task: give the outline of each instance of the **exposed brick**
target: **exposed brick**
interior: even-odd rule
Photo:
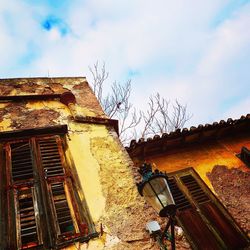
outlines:
[[[216,165],[211,172],[207,174],[213,186],[213,187],[219,198],[227,208],[231,214],[239,224],[246,233],[250,233],[250,175],[250,171],[246,172],[241,171],[239,168],[233,168],[229,169],[225,166],[221,165]]]

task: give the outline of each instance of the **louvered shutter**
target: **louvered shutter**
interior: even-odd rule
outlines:
[[[51,137],[53,138],[49,138],[39,139],[38,141],[40,152],[41,158],[41,162],[43,169],[45,178],[56,177],[65,175],[65,173],[62,162],[62,158],[60,154],[58,145],[57,140],[59,140],[59,138],[58,137],[56,141],[56,137]]]
[[[12,208],[11,203],[11,197],[14,197],[15,220],[12,221],[12,225],[15,224],[16,232],[16,249],[24,249],[32,247],[42,245],[42,234],[40,230],[40,220],[38,207],[37,200],[37,188],[34,177],[34,165],[31,146],[29,141],[21,141],[19,142],[7,144],[8,151],[7,159],[7,163],[9,176],[8,180],[9,184],[8,194],[9,200],[9,204],[8,205],[10,209]],[[14,229],[10,228],[9,227],[9,233]],[[13,241],[9,244],[13,245]]]
[[[22,182],[29,180],[27,179],[32,179],[33,181],[33,164],[31,152],[31,148],[29,142],[19,142],[17,143],[13,143],[10,145],[11,149],[11,166],[12,178],[13,182],[21,181]]]
[[[194,205],[190,200],[187,195],[180,187],[175,177],[170,177],[168,181],[169,186],[175,202],[177,209],[177,218],[178,222],[185,232],[187,236],[194,246],[198,249],[206,249],[213,250],[219,249],[219,244],[214,237],[212,233],[202,219],[201,215],[197,211]],[[194,186],[190,185],[190,189],[194,190]]]
[[[193,247],[199,249],[240,249],[248,245],[248,240],[244,234],[236,224],[233,219],[214,196],[205,184],[198,176],[193,169],[189,169],[186,171],[181,171],[176,174],[173,174],[170,180],[170,186],[177,186],[172,190],[177,193],[176,199],[174,194],[173,196],[176,202],[178,211],[177,214],[177,219],[183,228]],[[190,202],[191,206],[181,205],[185,203],[183,198],[179,199],[181,196],[180,192]]]
[[[223,214],[214,203],[210,202],[201,205],[200,208],[202,212],[213,226],[218,234],[224,242],[226,246],[226,249],[242,249],[248,245],[247,239],[243,237],[239,230],[237,230],[235,226],[231,223],[233,222]]]
[[[66,164],[64,153],[62,146],[62,142],[59,136],[52,136],[54,137],[43,138],[37,140],[43,173],[49,195],[49,205],[52,211],[52,215],[54,219],[54,225],[56,232],[58,240],[67,239],[71,237],[76,237],[80,235],[87,234],[87,227],[86,225],[79,216],[78,209],[79,209],[75,201],[74,193],[72,189],[72,180],[70,171],[67,169]]]
[[[192,207],[191,204],[183,192],[181,191],[176,182],[174,179],[175,178],[169,178],[168,183],[170,189],[175,202],[176,206],[179,212],[180,211],[185,210]]]
[[[201,204],[210,201],[209,197],[207,195],[201,187],[193,176],[189,174],[190,175],[187,175],[180,177],[181,180],[187,188],[190,194],[195,201],[199,204]]]
[[[223,242],[226,249],[239,249],[246,246],[247,242],[241,234],[232,223],[229,218],[224,215],[204,190],[194,177],[193,175],[187,175],[180,178],[184,184],[187,188],[191,196],[194,200],[202,213],[210,223],[212,227],[220,237]]]
[[[40,136],[3,143],[3,147],[5,156],[3,160],[5,167],[3,174],[6,178],[4,185],[6,188],[6,212],[2,215],[6,220],[3,230],[6,234],[6,248],[4,243],[4,249],[58,249],[68,245],[75,241],[86,241],[97,236],[86,206],[82,206],[82,201],[79,196],[80,189],[79,184],[74,182],[69,166],[67,164],[64,152],[62,138],[59,136]]]
[[[70,232],[75,233],[74,223],[73,222],[72,217],[67,199],[67,197],[65,191],[64,183],[62,182],[55,182],[50,185],[51,187],[52,198],[53,200],[55,212],[59,228],[58,227],[60,234],[62,234]]]
[[[22,249],[37,246],[41,244],[42,240],[43,239],[39,239],[39,224],[40,220],[39,219],[39,215],[37,212],[38,209],[36,196],[35,192],[36,192],[34,188],[30,188],[23,188],[19,190],[16,190],[15,195],[16,205],[17,223],[17,227],[20,237],[18,237],[18,243],[19,249]]]

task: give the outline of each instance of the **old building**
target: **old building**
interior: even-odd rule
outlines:
[[[118,138],[118,122],[107,118],[103,112],[85,78],[81,77],[74,78],[34,78],[0,79],[0,249],[94,249],[158,249],[150,239],[145,230],[145,219],[143,213],[148,219],[157,216],[151,209],[144,209],[147,205],[138,194],[132,175],[133,164]]]
[[[165,134],[144,140],[132,141],[127,150],[136,165],[139,166],[144,162],[154,164],[161,171],[166,171],[169,176],[169,184],[178,209],[177,214],[177,219],[178,223],[184,230],[186,236],[189,241],[191,246],[196,249],[241,249],[249,245],[250,227],[250,124],[250,114],[237,120],[228,119],[227,121],[216,122],[212,124],[202,125],[188,129],[178,130],[169,134]]]

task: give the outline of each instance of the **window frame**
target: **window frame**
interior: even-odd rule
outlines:
[[[10,181],[11,175],[10,166],[7,166],[11,160],[9,154],[3,145],[9,145],[12,143],[23,141],[28,141],[30,144],[30,150],[32,151],[34,180],[33,187],[38,198],[35,199],[39,208],[39,216],[42,216],[46,220],[41,220],[40,228],[43,232],[43,238],[44,244],[39,247],[34,248],[37,249],[43,249],[49,247],[61,248],[76,242],[84,242],[90,239],[98,236],[93,223],[85,200],[81,201],[79,197],[83,194],[79,180],[74,176],[77,176],[74,164],[72,164],[72,159],[68,160],[68,146],[66,140],[67,125],[48,128],[30,129],[29,131],[25,130],[14,132],[0,133],[0,174],[5,177],[0,184],[0,206],[1,212],[0,219],[1,225],[0,227],[1,231],[0,233],[1,247],[6,250],[10,244],[13,243],[13,239],[17,240],[16,234],[18,235],[17,228],[18,224],[14,225],[13,218],[17,216],[17,211],[13,211],[15,207],[13,203],[17,196],[11,195],[7,195],[6,192],[10,187]],[[56,218],[51,205],[55,205],[50,202],[52,199],[50,195],[46,194],[48,190],[45,184],[42,173],[44,170],[42,166],[40,151],[38,148],[38,143],[39,139],[46,139],[48,138],[57,138],[58,148],[62,161],[63,170],[65,171],[65,175],[62,179],[67,185],[71,192],[65,190],[65,196],[70,207],[71,215],[75,217],[71,219],[75,221],[74,227],[78,226],[76,232],[72,234],[72,237],[62,237],[60,241],[55,235],[54,228],[49,224],[57,224],[48,222],[55,221]],[[86,227],[79,223],[84,221],[87,225],[89,232],[86,234]],[[21,248],[19,242],[19,248],[16,249],[34,249],[33,247]],[[9,208],[3,208],[3,204],[8,204]],[[53,179],[58,182],[61,179],[57,177]],[[51,208],[45,208],[48,203]],[[7,134],[12,136],[6,136]],[[16,247],[18,245],[16,241]]]

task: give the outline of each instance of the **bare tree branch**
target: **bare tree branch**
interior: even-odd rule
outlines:
[[[159,93],[149,98],[148,107],[147,111],[142,113],[142,121],[144,125],[140,124],[141,130],[139,134],[136,130],[135,138],[141,137],[144,138],[156,135],[156,134],[160,135],[164,133],[168,133],[177,129],[182,128],[189,119],[191,119],[191,115],[187,113],[187,107],[180,104],[177,100],[173,106],[171,112],[169,112],[170,108],[169,107],[170,101],[166,100],[165,98],[161,97]],[[171,113],[171,115],[168,114]]]
[[[173,109],[172,116],[170,117],[168,117],[168,119],[170,126],[171,131],[173,131],[179,128],[183,128],[183,127],[187,121],[191,119],[192,115],[187,113],[187,106],[185,105],[181,105],[176,99],[175,104],[173,104]]]
[[[141,133],[141,137],[143,138],[147,137],[150,133],[150,130],[152,130],[152,125],[154,122],[156,114],[159,112],[159,106],[157,102],[155,102],[155,97],[150,96],[148,104],[149,107],[146,112],[143,112],[142,110],[142,119],[144,123],[144,125]]]
[[[117,119],[119,120],[120,134],[120,140],[125,143],[132,139],[132,135],[129,136],[129,134],[132,134],[127,131],[134,129],[140,122],[141,118],[141,113],[134,109],[132,103],[129,102],[131,93],[131,80],[129,80],[122,85],[122,84],[115,82],[111,85],[111,90],[105,97],[103,94],[103,90],[105,87],[105,81],[108,77],[109,74],[106,72],[105,63],[100,67],[98,61],[92,67],[88,67],[92,75],[93,80],[91,84],[94,92],[103,109],[107,116],[111,118]]]
[[[108,72],[106,72],[105,64],[104,62],[101,68],[99,68],[99,62],[97,61],[91,68],[89,65],[89,69],[92,75],[93,79],[92,84],[93,90],[99,102],[102,104],[103,98],[103,85],[105,81],[108,77],[109,76]]]
[[[146,111],[141,111],[134,108],[132,103],[130,103],[130,98],[132,89],[131,86],[131,80],[129,80],[123,84],[115,82],[111,85],[111,91],[105,96],[102,91],[107,89],[105,84],[109,74],[106,70],[104,62],[101,67],[97,61],[92,67],[89,67],[93,79],[91,83],[93,90],[105,113],[111,118],[119,120],[120,134],[120,139],[123,144],[128,144],[132,139],[145,138],[159,134],[167,133],[183,127],[187,121],[193,116],[187,113],[187,106],[181,104],[176,100],[174,104],[170,108],[170,101],[162,97],[157,93],[154,95],[150,96],[148,103],[148,107]]]

